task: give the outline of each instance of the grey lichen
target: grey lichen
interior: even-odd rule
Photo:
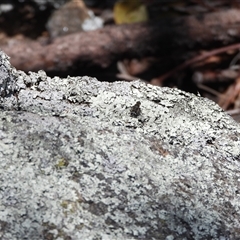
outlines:
[[[0,169],[1,173],[0,212],[0,239],[48,239],[179,239],[237,239],[240,235],[240,187],[239,183],[240,135],[239,125],[227,115],[213,102],[179,90],[155,87],[138,81],[130,83],[119,82],[111,83],[102,83],[93,78],[87,77],[50,78],[43,71],[26,74],[11,67],[5,54],[0,52],[0,81],[4,93],[0,98]],[[141,112],[135,116],[131,117],[131,109],[139,100]]]

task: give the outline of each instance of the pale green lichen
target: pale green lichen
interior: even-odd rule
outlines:
[[[61,158],[57,163],[56,165],[55,165],[57,169],[60,169],[68,166],[69,162],[69,161],[64,158]]]
[[[9,81],[14,94],[0,99],[1,106],[0,117],[0,164],[1,174],[0,217],[3,222],[0,234],[1,239],[42,239],[43,236],[54,239],[168,239],[236,239],[240,234],[239,222],[240,216],[239,162],[240,154],[240,127],[216,105],[212,102],[178,90],[156,87],[137,81],[130,83],[100,83],[96,79],[88,77],[49,78],[43,72],[26,74],[12,69],[1,53],[2,68],[12,73]],[[132,118],[130,109],[137,101],[141,102],[141,115]],[[0,75],[0,82],[5,80]]]

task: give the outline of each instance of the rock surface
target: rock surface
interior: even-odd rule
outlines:
[[[175,89],[159,88],[138,81],[130,83],[123,82],[107,83],[88,77],[49,78],[43,71],[26,74],[11,67],[8,57],[1,51],[0,56],[0,213],[0,238],[4,240],[11,239],[55,239],[59,240],[98,239],[164,239],[168,240],[179,239],[240,239],[240,127],[213,102]]]

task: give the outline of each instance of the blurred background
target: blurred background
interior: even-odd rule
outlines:
[[[4,51],[10,56],[12,65],[16,68],[25,72],[43,70],[50,76],[81,76],[86,75],[94,77],[101,81],[131,81],[139,79],[147,83],[163,87],[177,88],[206,97],[216,102],[236,120],[240,122],[240,77],[239,73],[240,45],[240,0],[218,0],[212,1],[206,0],[69,0],[2,0],[0,4],[0,49]]]

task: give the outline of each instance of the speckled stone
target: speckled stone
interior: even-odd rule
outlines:
[[[137,81],[130,83],[124,82],[106,83],[90,77],[49,78],[44,71],[26,74],[11,67],[8,57],[0,51],[0,212],[0,238],[4,240],[13,239],[52,239],[56,240],[101,239],[154,239],[158,240],[209,239],[234,240],[240,237],[240,126],[211,101],[176,89],[160,88]],[[137,114],[132,115],[133,107],[138,105]]]

